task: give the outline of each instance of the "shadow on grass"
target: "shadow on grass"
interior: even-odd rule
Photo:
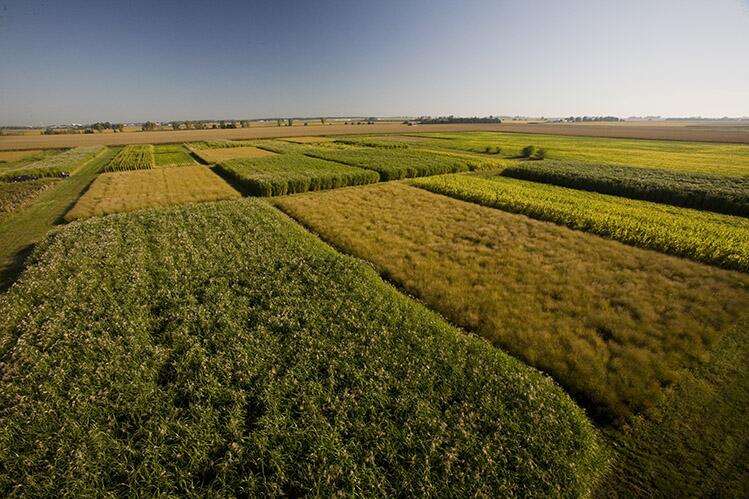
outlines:
[[[233,188],[237,191],[244,197],[259,197],[256,193],[252,192],[246,185],[244,185],[231,176],[226,174],[222,169],[215,165],[210,167],[211,171],[217,175],[229,184]]]
[[[32,244],[25,247],[16,253],[8,263],[7,265],[0,267],[0,293],[4,293],[13,285],[25,268],[26,261],[33,251],[35,245]]]

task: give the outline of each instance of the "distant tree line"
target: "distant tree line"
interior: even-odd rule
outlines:
[[[449,124],[472,123],[501,123],[501,119],[493,116],[485,117],[456,117],[452,115],[445,117],[435,117],[435,118],[428,116],[419,118],[417,121],[421,124]]]
[[[566,117],[565,121],[570,122],[619,122],[624,120],[618,117],[612,116],[579,116],[575,117],[571,116],[567,118]]]

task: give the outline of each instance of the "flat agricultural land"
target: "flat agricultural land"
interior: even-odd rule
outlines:
[[[328,135],[373,134],[403,134],[410,135],[416,132],[449,132],[496,131],[516,133],[642,139],[739,143],[749,144],[749,127],[742,124],[727,129],[723,126],[711,127],[700,125],[695,129],[684,126],[665,126],[657,124],[613,124],[590,126],[576,124],[528,123],[427,125],[412,126],[388,123],[368,125],[335,125],[300,127],[255,127],[243,129],[232,129],[136,132],[112,134],[36,135],[0,136],[0,150],[19,149],[36,149],[100,144],[107,145],[178,143],[222,139],[250,139]]]
[[[38,154],[41,150],[23,150],[19,151],[0,151],[0,163],[5,162],[15,162],[33,155]]]
[[[208,149],[199,149],[194,153],[207,163],[218,163],[226,160],[240,158],[254,158],[271,156],[275,155],[275,153],[252,146],[246,146],[242,147],[232,147]]]
[[[0,359],[4,368],[0,384],[0,490],[15,489],[31,496],[46,496],[64,490],[75,496],[92,496],[105,489],[134,494],[207,495],[230,496],[241,490],[249,496],[263,496],[269,491],[316,490],[320,495],[421,496],[438,492],[458,497],[490,495],[498,489],[517,496],[587,496],[607,462],[600,435],[573,401],[550,379],[476,337],[465,335],[433,312],[384,283],[370,266],[338,253],[269,205],[253,199],[117,215],[71,224],[37,249],[32,266],[7,294],[0,296]]]
[[[202,166],[168,168],[110,173],[100,175],[66,215],[66,220],[73,220],[149,208],[194,202],[216,201],[240,196],[240,194],[209,169]]]
[[[192,165],[196,165],[197,163],[190,154],[190,152],[182,144],[160,144],[155,146],[154,147],[154,162],[156,167],[166,167]]]
[[[314,143],[329,142],[335,140],[334,138],[322,136],[304,136],[300,137],[291,137],[284,139],[290,142],[298,143],[303,144],[310,143]]]
[[[661,388],[678,380],[679,370],[701,355],[749,306],[749,277],[629,247],[583,233],[414,189],[400,184],[389,184],[285,198],[276,201],[284,210],[338,248],[372,262],[383,273],[458,324],[467,327],[554,376],[593,411],[614,418],[623,418],[657,401]]]
[[[747,497],[749,379],[749,147],[744,123],[512,124],[495,125],[330,125],[78,135],[0,137],[0,149],[19,140],[29,140],[29,155],[0,165],[0,347],[0,496],[142,496],[589,497]],[[72,142],[129,142],[125,147],[76,146]],[[202,153],[217,154],[211,168],[194,164]],[[615,132],[630,138],[594,137]]]

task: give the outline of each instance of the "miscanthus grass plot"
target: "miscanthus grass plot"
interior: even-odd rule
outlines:
[[[428,151],[413,151],[409,149],[386,149],[378,147],[350,147],[307,147],[304,152],[306,155],[359,167],[373,170],[379,173],[382,180],[391,180],[432,175],[443,173],[463,172],[472,170],[496,167],[496,164],[484,158],[456,155],[439,154]]]
[[[243,187],[247,193],[258,196],[271,196],[373,183],[379,181],[379,175],[372,171],[296,154],[288,154],[276,155],[271,153],[269,157],[235,159],[223,162],[216,166],[217,172]]]
[[[548,378],[475,337],[461,333],[432,312],[386,285],[368,265],[341,255],[267,204],[253,200],[239,200],[97,218],[64,226],[36,249],[28,269],[10,291],[0,297],[4,318],[0,326],[0,492],[22,496],[56,495],[61,489],[73,496],[131,495],[252,496],[300,495],[425,496],[442,495],[587,496],[606,461],[599,437],[581,410]]]
[[[126,171],[144,169],[149,169],[155,167],[154,150],[154,146],[149,144],[144,145],[127,145],[104,167],[103,171],[107,172]]]
[[[663,389],[680,377],[681,370],[706,356],[709,346],[749,308],[749,276],[655,253],[555,225],[453,199],[400,184],[388,184],[282,198],[275,202],[284,210],[337,247],[373,263],[377,269],[453,321],[476,332],[528,362],[549,373],[604,420],[619,421],[654,404]]]
[[[692,173],[661,169],[640,168],[569,161],[551,161],[538,162],[534,161],[518,163],[503,169],[502,175],[510,177],[614,195],[741,216],[749,217],[749,177],[735,177]]]

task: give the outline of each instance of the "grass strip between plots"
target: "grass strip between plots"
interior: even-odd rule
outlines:
[[[629,244],[731,269],[749,272],[749,222],[746,218],[665,205],[497,176],[446,175],[411,181],[413,185],[433,192],[567,226],[574,229],[586,231]]]
[[[258,196],[271,196],[373,183],[379,181],[379,176],[376,172],[296,154],[284,154],[265,157],[234,159],[226,161],[216,166],[217,172],[242,187],[245,192]]]
[[[598,432],[563,390],[548,378],[479,339],[461,332],[421,305],[384,283],[370,266],[336,252],[261,200],[238,200],[119,215],[73,223],[52,234],[35,252],[20,281],[0,301],[5,317],[0,326],[0,463],[0,492],[31,496],[53,495],[61,490],[76,496],[122,495],[259,496],[293,495],[430,496],[586,496],[607,462]]]
[[[31,246],[40,241],[51,228],[62,220],[63,216],[93,180],[101,167],[106,164],[117,153],[118,149],[112,148],[107,150],[81,167],[70,177],[62,180],[36,198],[33,203],[9,217],[0,224],[0,290],[11,284],[22,268],[23,260]]]
[[[279,198],[274,203],[338,248],[373,263],[378,270],[454,322],[481,335],[534,366],[551,374],[603,422],[620,422],[656,403],[663,388],[678,380],[684,368],[705,357],[711,347],[749,308],[749,276],[628,246],[593,235],[439,195],[398,183],[387,184]]]
[[[749,216],[749,177],[734,177],[683,172],[662,169],[642,168],[554,160],[538,162],[523,162],[507,167],[502,171],[502,175],[515,178],[643,200],[717,212],[745,217]]]

